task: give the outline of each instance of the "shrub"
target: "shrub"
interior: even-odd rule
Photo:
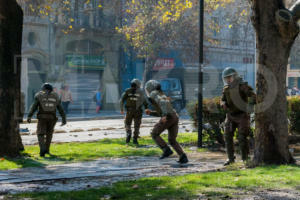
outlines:
[[[208,99],[204,99],[203,102],[203,123],[209,123],[212,127],[212,131],[210,130],[207,131],[208,135],[209,135],[208,138],[210,142],[213,142],[217,140],[220,144],[224,145],[225,144],[222,133],[221,128],[220,128],[226,117],[225,111],[221,108],[220,103],[220,97],[216,97],[214,98]],[[197,127],[198,123],[198,112],[197,114],[198,108],[198,104],[195,100],[194,102],[190,102],[187,107],[188,112],[190,116],[194,122],[194,126]]]
[[[292,98],[288,98],[288,118],[290,123],[289,127],[290,133],[299,134],[300,134],[300,97],[290,97]]]
[[[216,127],[220,127],[220,126],[225,119],[226,117],[225,111],[221,108],[220,103],[220,97],[216,97],[214,98],[208,99],[204,99],[203,102],[203,122],[205,123],[209,123],[212,125],[212,129],[216,132],[219,132],[219,129]],[[300,134],[300,97],[295,96],[297,97],[289,97],[288,100],[288,110],[289,128],[289,132],[295,134]],[[197,118],[197,102],[190,102],[187,107],[189,114],[193,120],[194,122],[195,127],[197,127],[198,123]]]

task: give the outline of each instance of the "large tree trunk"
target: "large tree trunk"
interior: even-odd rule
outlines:
[[[286,99],[286,80],[288,59],[290,54],[291,48],[299,32],[299,28],[295,21],[299,20],[289,10],[285,9],[282,0],[252,0],[253,18],[253,23],[256,30],[257,50],[257,82],[256,80],[257,94],[256,121],[254,163],[257,165],[265,163],[268,164],[276,164],[293,163],[294,160],[289,151],[288,144],[287,100]]]
[[[22,144],[19,133],[20,100],[20,70],[21,50],[22,36],[23,14],[21,9],[15,0],[0,0],[0,112],[0,156],[18,156]]]

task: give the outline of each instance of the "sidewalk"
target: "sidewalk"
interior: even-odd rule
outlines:
[[[225,159],[225,155],[221,153],[216,153],[206,152],[204,153],[197,153],[189,155],[190,161],[188,164],[177,164],[178,157],[174,156],[168,159],[160,160],[156,157],[136,157],[109,159],[99,159],[95,161],[51,166],[47,166],[43,168],[25,168],[16,170],[0,171],[0,193],[4,194],[7,193],[34,192],[32,191],[67,191],[85,189],[88,187],[99,187],[109,185],[115,182],[120,181],[140,178],[145,177],[179,175],[202,172],[214,171],[222,169]]]
[[[52,142],[53,141],[54,143],[59,142],[81,142],[96,141],[101,139],[110,138],[125,138],[124,119],[110,119],[94,120],[88,119],[86,120],[69,121],[65,126],[60,126],[60,121],[56,124]],[[30,145],[37,144],[37,138],[36,134],[37,124],[35,123],[29,123],[31,124],[23,123],[25,124],[20,124],[20,128],[25,131],[21,133],[22,140],[24,145]],[[141,127],[140,132],[140,136],[150,136],[150,132],[154,125],[159,119],[151,117],[146,117],[148,118],[143,118]],[[193,122],[189,120],[180,120],[179,125],[179,132],[189,132],[194,131]]]
[[[113,119],[122,119],[125,117],[125,113],[123,116],[119,111],[111,111],[103,110],[105,111],[101,111],[98,113],[90,113],[78,112],[70,111],[69,115],[68,113],[67,116],[67,120],[70,121],[75,121],[90,120],[94,120]],[[180,119],[190,119],[186,110],[182,110],[182,111],[180,114]],[[145,115],[144,113],[143,118],[151,118],[151,116]],[[26,122],[27,116],[28,115],[25,115],[23,121]],[[59,114],[56,115],[58,116],[60,120],[60,118]]]

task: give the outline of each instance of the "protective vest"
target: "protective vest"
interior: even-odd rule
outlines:
[[[39,93],[38,97],[40,108],[39,112],[41,113],[39,114],[56,114],[56,109],[59,102],[59,100],[57,94],[53,92],[49,93],[49,94],[43,91]]]
[[[155,102],[154,104],[156,108],[156,109],[161,115],[162,116],[166,116],[170,114],[175,113],[174,109],[173,108],[169,98],[162,92],[160,92],[156,90],[156,91],[151,92],[150,97]]]

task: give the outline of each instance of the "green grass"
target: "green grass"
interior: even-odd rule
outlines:
[[[74,200],[103,199],[110,197],[110,199],[126,199],[130,200],[147,199],[197,199],[201,194],[204,195],[210,199],[227,199],[230,197],[236,197],[256,190],[273,189],[286,189],[299,190],[300,180],[300,168],[297,166],[266,166],[253,169],[239,170],[220,172],[216,172],[176,176],[145,178],[133,181],[127,181],[115,183],[110,187],[105,187],[98,189],[93,189],[80,191],[64,192],[30,193],[11,196],[12,199],[20,199],[25,198],[47,200],[51,200],[70,199]]]
[[[18,168],[33,167],[42,167],[46,165],[60,164],[64,163],[75,162],[90,161],[99,158],[117,157],[140,156],[155,156],[161,154],[161,150],[157,148],[153,141],[151,137],[142,137],[139,141],[139,148],[131,144],[127,146],[124,138],[118,139],[104,139],[96,142],[80,143],[72,143],[56,144],[52,144],[50,149],[52,156],[48,156],[48,155],[44,158],[39,157],[39,148],[37,145],[33,146],[26,146],[24,152],[20,158],[12,159],[8,158],[4,158],[0,159],[0,170],[14,169]],[[184,146],[196,145],[197,139],[197,133],[183,133],[178,135],[178,142]],[[188,153],[189,149],[185,148]],[[166,135],[162,136],[166,139]],[[146,145],[151,145],[150,147]]]

